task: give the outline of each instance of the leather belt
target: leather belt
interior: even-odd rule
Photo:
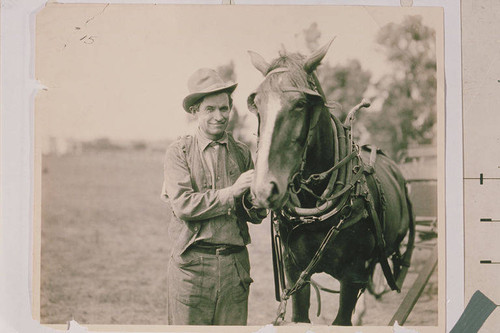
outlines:
[[[190,249],[201,253],[215,255],[224,255],[222,256],[238,253],[242,251],[246,248],[245,246],[229,245],[212,244],[204,242],[197,242],[190,247]]]

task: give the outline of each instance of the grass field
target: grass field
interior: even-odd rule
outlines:
[[[41,308],[42,323],[65,323],[72,319],[85,324],[166,324],[166,269],[170,252],[170,239],[167,231],[171,214],[168,205],[160,200],[160,192],[163,178],[162,169],[162,154],[143,151],[133,152],[109,152],[59,156],[47,156],[43,157],[42,198]],[[253,280],[249,303],[249,325],[261,325],[269,323],[274,319],[277,304],[274,299],[274,290],[270,248],[269,221],[264,221],[262,225],[249,227],[253,241],[249,248]],[[365,298],[366,312],[363,318],[363,325],[386,325],[406,293],[404,289],[401,294],[391,293],[383,296],[381,301],[369,296]],[[407,321],[407,325],[437,325],[437,271],[427,285],[423,295]],[[312,295],[311,320],[316,324],[331,324],[336,313],[338,296],[322,293],[322,315],[316,319],[316,299]],[[411,285],[429,253],[425,250],[416,250],[405,288]],[[327,287],[334,288],[336,284],[333,279],[320,275],[314,277]],[[287,313],[291,314],[291,303]]]

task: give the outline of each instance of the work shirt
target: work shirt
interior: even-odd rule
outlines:
[[[251,242],[244,214],[230,192],[229,186],[233,184],[242,173],[253,168],[253,163],[249,148],[242,143],[238,142],[229,134],[225,134],[217,143],[213,143],[198,130],[194,136],[190,135],[182,137],[170,145],[166,153],[164,167],[164,187],[162,195],[165,199],[169,199],[174,215],[174,219],[169,227],[169,232],[173,239],[174,245],[173,251],[174,255],[180,255],[192,244],[197,241],[202,241],[215,244],[236,245],[245,245]],[[260,223],[261,219],[248,222]]]
[[[228,187],[233,184],[229,176],[229,171],[235,174],[237,170],[227,170],[228,163],[227,156],[228,135],[225,132],[222,138],[216,141],[206,138],[199,128],[196,135],[200,152],[203,156],[203,161],[210,173],[211,185],[212,190],[220,190]],[[234,208],[234,204],[228,211],[228,213],[208,220],[202,225],[200,232],[194,241],[206,241],[207,243],[233,245],[238,245],[243,246],[245,243],[240,232],[240,228],[236,219],[236,215],[231,212]]]

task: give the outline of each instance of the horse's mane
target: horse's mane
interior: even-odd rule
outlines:
[[[279,68],[288,68],[290,71],[282,73],[282,77],[285,77],[289,82],[288,84],[295,87],[310,87],[311,79],[303,68],[304,61],[305,57],[298,53],[291,53],[289,54],[280,54],[280,56],[272,61],[266,74],[267,75],[273,70]],[[279,89],[278,79],[278,75],[272,75],[267,77],[263,84],[261,86],[261,92],[273,91],[273,89]]]
[[[302,68],[303,64],[304,56],[298,53],[285,53],[280,55],[278,58],[272,60],[268,71],[269,72],[275,69],[280,67],[284,67],[296,70],[296,71],[303,72]]]

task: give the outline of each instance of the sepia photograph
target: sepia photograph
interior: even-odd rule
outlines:
[[[308,6],[253,6],[62,4],[50,3],[36,17],[35,77],[44,87],[35,98],[35,185],[33,314],[44,325],[63,325],[72,320],[97,330],[111,325],[124,325],[131,329],[152,325],[241,326],[287,325],[392,326],[428,327],[430,333],[444,327],[444,107],[443,8],[428,7]]]

